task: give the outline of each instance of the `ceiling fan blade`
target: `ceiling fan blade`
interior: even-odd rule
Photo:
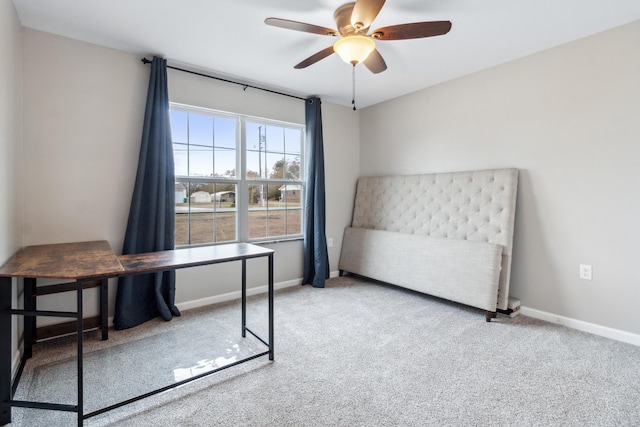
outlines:
[[[293,67],[296,69],[302,69],[307,67],[325,58],[334,53],[333,46],[329,46],[304,60]]]
[[[385,3],[385,0],[356,0],[351,17],[351,24],[357,29],[355,30],[368,28],[377,16]]]
[[[268,25],[293,30],[316,34],[322,35],[337,36],[336,30],[331,29],[311,24],[289,20],[277,18],[267,18],[264,22]]]
[[[367,58],[363,63],[372,73],[377,74],[386,70],[387,66],[383,58],[376,48]]]
[[[449,32],[452,25],[450,21],[435,21],[431,22],[422,22],[403,24],[380,28],[372,32],[371,35],[378,40],[395,40],[412,39],[429,37],[443,35]]]

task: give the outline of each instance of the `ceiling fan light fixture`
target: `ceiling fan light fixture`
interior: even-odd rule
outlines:
[[[375,42],[372,38],[360,35],[352,35],[341,37],[333,46],[334,51],[340,56],[343,61],[355,65],[364,61],[375,48]]]

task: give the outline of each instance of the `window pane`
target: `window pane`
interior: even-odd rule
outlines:
[[[185,183],[177,182],[176,187],[176,246],[195,244],[202,244],[237,240],[237,211],[235,202],[236,184],[219,184],[211,182]]]
[[[235,177],[236,165],[236,153],[235,149],[220,149],[216,148],[215,151],[215,155],[214,159],[215,163],[215,176],[224,177]]]
[[[170,110],[170,121],[174,152],[174,162],[175,174],[185,176],[188,174],[188,146],[186,145],[188,142],[188,113],[183,111]]]
[[[267,187],[268,186],[264,185],[253,184],[248,186],[249,190],[248,192],[249,204],[249,209],[266,208],[267,202]]]
[[[280,236],[285,235],[286,225],[286,202],[282,202],[280,199],[282,185],[268,185],[268,191],[269,197],[268,202],[267,233],[269,237]]]
[[[188,141],[187,125],[188,113],[183,111],[170,110],[170,123],[172,139],[173,142],[187,143]]]
[[[290,154],[300,156],[301,152],[302,130],[298,129],[286,128],[285,131],[285,152]]]
[[[193,144],[209,146],[213,146],[213,116],[194,113],[189,113],[189,143]]]
[[[249,239],[258,239],[262,238],[267,237],[266,231],[267,229],[266,211],[259,211],[249,210],[248,221]]]
[[[266,208],[267,204],[266,200],[267,194],[267,185],[248,185],[248,202],[249,206],[248,219],[248,226],[249,238],[252,239],[267,237],[267,213]]]
[[[246,157],[246,178],[256,178],[261,176],[263,169],[263,161],[262,161],[263,154],[258,152],[258,150],[247,150]]]
[[[214,223],[212,197],[210,192],[211,184],[196,183],[192,183],[188,186],[190,190],[189,199],[190,225],[189,244],[196,244],[209,243],[213,242],[213,225]]]
[[[189,145],[189,176],[213,176],[213,148]]]
[[[287,225],[285,234],[290,235],[302,234],[302,209],[291,209],[287,211]]]
[[[300,206],[301,196],[300,185],[286,184],[288,185],[280,185],[253,184],[248,186],[249,190],[249,239],[257,239],[301,234],[301,211]]]
[[[300,161],[301,151],[302,129],[273,125],[268,125],[252,122],[246,122],[247,136],[247,178],[253,178],[257,177],[282,180],[283,179],[300,180]]]
[[[223,147],[235,149],[237,140],[236,133],[236,122],[235,120],[219,117],[214,117],[214,134],[215,138],[214,141],[216,147]]]
[[[301,206],[301,186],[298,184],[287,184],[280,187],[281,196],[282,200],[286,203],[288,207],[297,207]]]
[[[300,172],[301,167],[299,157],[297,156],[293,157],[288,155],[286,158],[286,169],[284,178],[292,180],[300,180],[301,177]]]
[[[192,206],[190,217],[190,244],[201,244],[214,242],[213,236],[214,230],[214,216],[211,211],[207,212],[203,211],[204,208],[194,207]]]
[[[180,176],[188,176],[188,145],[184,144],[175,144],[174,142],[173,147],[174,163],[175,175]]]
[[[267,153],[267,163],[269,166],[269,178],[274,179],[283,179],[285,172],[285,162],[281,153],[273,153],[269,152],[271,153]]]
[[[264,126],[254,122],[247,121],[245,124],[246,134],[246,147],[249,151],[253,149],[257,150],[261,143],[261,137],[263,134]]]
[[[285,128],[277,126],[265,126],[265,140],[267,147],[269,151],[284,152],[284,142]]]
[[[237,240],[236,233],[237,228],[236,225],[236,215],[235,211],[230,211],[226,212],[221,212],[216,215],[216,242],[220,242],[233,241]]]
[[[189,215],[188,192],[188,184],[176,182],[175,187],[175,208],[176,212],[175,225],[175,245],[178,246],[189,244]]]
[[[237,215],[236,202],[237,186],[234,184],[224,184],[216,183],[213,190],[212,199],[214,204],[215,220],[215,241],[218,242],[232,241],[237,240]]]

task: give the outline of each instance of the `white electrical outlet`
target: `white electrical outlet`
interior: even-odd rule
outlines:
[[[591,265],[587,265],[581,264],[580,267],[579,277],[582,279],[588,280],[592,280],[592,267]]]
[[[327,241],[327,245],[329,248],[333,247],[333,240],[332,238],[328,238]]]

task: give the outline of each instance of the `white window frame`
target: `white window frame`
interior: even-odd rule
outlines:
[[[170,102],[170,109],[182,111],[203,113],[235,120],[236,124],[236,178],[222,177],[175,176],[175,182],[199,182],[229,184],[236,184],[236,239],[219,242],[180,245],[175,247],[189,247],[215,245],[237,242],[265,243],[298,240],[303,239],[304,221],[303,215],[305,202],[306,186],[305,167],[306,163],[305,152],[305,126],[300,124],[228,112],[173,102]],[[267,126],[274,126],[298,129],[301,135],[300,146],[300,176],[298,180],[259,178],[247,178],[247,144],[246,122],[258,123]],[[249,238],[249,185],[260,185],[258,184],[275,185],[301,185],[300,208],[292,208],[284,210],[299,210],[300,216],[300,233],[277,236],[270,236],[258,238]],[[265,171],[265,176],[268,176],[268,171]]]

